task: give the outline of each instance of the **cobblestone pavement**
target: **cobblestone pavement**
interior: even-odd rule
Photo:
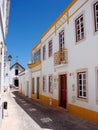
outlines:
[[[8,102],[8,106],[7,110],[4,110],[4,119],[2,120],[2,124],[0,124],[0,130],[43,130],[28,114],[17,104],[14,98],[14,95],[12,93],[8,92],[7,92],[4,97],[4,100]],[[44,130],[46,130],[45,128]]]
[[[55,130],[98,130],[98,124],[94,123],[91,122],[77,117],[70,114],[66,112],[62,112],[48,107],[40,104],[40,103],[33,100],[27,97],[23,96],[17,92],[14,92],[12,93],[16,96],[14,97],[16,101],[24,110],[36,123],[40,125],[40,127],[44,129],[45,128]]]

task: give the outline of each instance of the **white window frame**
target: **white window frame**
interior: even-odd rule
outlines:
[[[64,35],[65,33],[63,29],[59,34],[59,49],[64,49],[65,47],[65,36]]]
[[[77,72],[77,97],[83,99],[87,99],[87,72],[85,71],[80,71],[82,72]],[[85,94],[86,94],[86,95],[85,96]]]
[[[46,46],[44,44],[43,49],[43,60],[47,59],[46,58]]]
[[[51,39],[48,43],[48,56],[51,57],[53,52],[53,46],[52,41]]]
[[[49,75],[49,93],[53,93],[53,76],[51,75]]]
[[[43,92],[46,92],[46,76],[43,76]]]
[[[98,1],[93,5],[94,11],[94,22],[95,26],[94,24],[95,28],[95,32],[97,32],[98,30],[98,20],[97,22],[98,18],[98,15],[97,17],[98,13],[98,8],[96,11],[96,4],[98,7]],[[97,12],[97,16],[96,14]]]
[[[76,38],[76,42],[80,42],[79,41],[84,39],[85,37],[85,29],[84,18],[84,14],[81,14],[75,21],[75,30]],[[83,20],[83,21],[82,22],[82,20]]]

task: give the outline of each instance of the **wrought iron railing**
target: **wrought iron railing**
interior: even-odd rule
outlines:
[[[54,53],[54,65],[65,64],[69,63],[68,62],[68,49],[64,48],[66,49],[61,49],[58,51]]]

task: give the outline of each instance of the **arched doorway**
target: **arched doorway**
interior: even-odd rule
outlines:
[[[14,82],[15,87],[18,87],[19,85],[19,80],[17,79],[15,79]]]

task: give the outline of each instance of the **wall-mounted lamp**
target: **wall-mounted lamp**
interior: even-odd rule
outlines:
[[[12,60],[12,56],[10,54],[8,57],[8,61],[11,61]]]

